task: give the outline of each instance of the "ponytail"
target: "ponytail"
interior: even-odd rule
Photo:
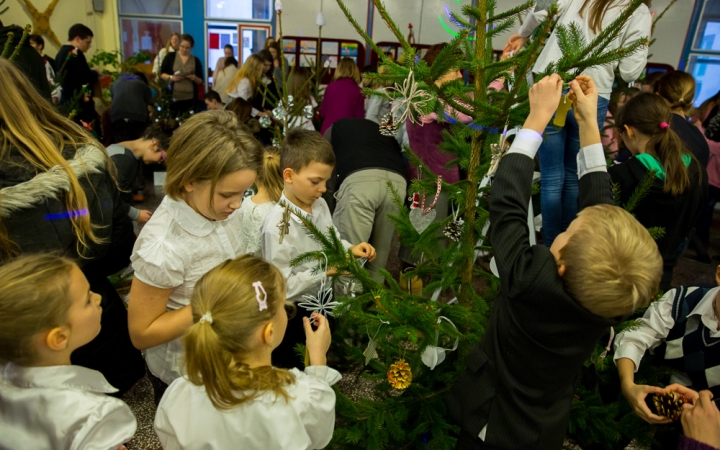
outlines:
[[[672,113],[667,103],[657,95],[649,93],[641,93],[629,101],[621,110],[616,120],[616,125],[619,130],[624,131],[625,126],[631,127],[641,134],[650,137],[645,152],[658,160],[665,173],[665,180],[663,192],[676,196],[681,194],[690,187],[690,180],[689,171],[682,158],[690,158],[695,164],[699,164],[670,125],[672,118]]]
[[[692,108],[696,90],[696,84],[692,75],[682,71],[675,71],[666,74],[659,79],[655,86],[655,92],[661,97],[667,101],[671,109],[682,109],[685,113]]]
[[[270,199],[274,202],[278,202],[282,194],[284,183],[280,169],[280,152],[278,148],[274,147],[267,147],[264,152],[262,169],[258,173],[256,181],[257,185],[267,190]]]
[[[287,370],[266,366],[251,368],[242,362],[243,357],[251,352],[252,341],[259,328],[265,327],[277,313],[279,308],[284,308],[284,279],[277,268],[261,258],[251,255],[245,255],[233,260],[228,260],[211,270],[200,279],[194,289],[191,300],[191,306],[194,323],[184,337],[186,373],[192,384],[204,386],[209,399],[217,409],[227,410],[254,399],[266,391],[273,391],[277,397],[283,397],[286,401],[290,399],[285,387],[295,382],[295,376]],[[257,281],[262,283],[267,295],[267,307],[260,311],[254,285]]]

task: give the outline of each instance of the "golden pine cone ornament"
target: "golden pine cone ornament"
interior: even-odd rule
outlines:
[[[400,359],[390,366],[387,372],[387,377],[390,384],[393,388],[403,390],[410,386],[412,382],[412,372],[410,367],[404,359]]]
[[[676,421],[681,415],[683,409],[683,405],[686,401],[684,396],[675,392],[669,392],[664,394],[652,394],[646,397],[646,402],[653,413]]]

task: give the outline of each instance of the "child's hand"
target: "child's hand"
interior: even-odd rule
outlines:
[[[664,392],[674,392],[684,396],[686,402],[691,404],[695,404],[698,400],[699,396],[698,392],[679,384],[672,384],[665,387]]]
[[[312,326],[308,317],[303,317],[303,324],[306,336],[306,345],[311,365],[316,365],[321,366],[327,364],[326,355],[331,342],[331,334],[329,325],[326,317],[316,313],[311,313],[317,330],[313,331]]]
[[[597,123],[597,114],[598,92],[593,79],[586,75],[580,75],[574,80],[570,82],[570,86],[571,90],[569,95],[574,104],[574,110],[575,116],[580,125],[593,123]]]
[[[353,256],[360,258],[366,258],[369,262],[373,262],[376,257],[376,252],[373,246],[365,242],[352,247],[351,248]]]
[[[503,49],[503,53],[513,51],[516,53],[528,42],[529,38],[524,38],[518,35],[520,34],[515,34],[509,37],[508,42]]]
[[[150,219],[152,215],[152,212],[148,210],[140,210],[139,214],[136,220],[138,223],[142,224],[147,223]]]
[[[333,267],[332,267],[326,271],[326,275],[327,277],[331,277],[337,275],[337,268]]]
[[[530,110],[530,114],[524,123],[524,128],[528,128],[542,134],[558,107],[562,93],[562,80],[559,75],[554,74],[544,78],[533,85],[529,92]]]
[[[646,396],[653,393],[661,394],[665,393],[665,390],[658,387],[643,385],[637,385],[633,383],[622,386],[622,391],[626,399],[638,416],[650,424],[668,424],[672,422],[672,420],[668,418],[653,414],[650,410],[645,402]]]
[[[681,417],[681,422],[685,436],[715,448],[720,448],[720,413],[716,405],[712,400],[713,396],[710,391],[705,390],[699,394],[697,403],[693,406],[686,403],[683,407],[684,410]]]

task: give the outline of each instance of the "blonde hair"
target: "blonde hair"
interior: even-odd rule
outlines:
[[[254,399],[265,391],[272,391],[279,397],[289,400],[285,386],[294,383],[295,377],[289,371],[268,366],[251,368],[237,360],[250,351],[248,346],[254,334],[274,317],[280,308],[284,308],[285,296],[285,279],[276,267],[259,257],[247,254],[233,260],[227,260],[208,272],[197,283],[191,296],[191,309],[194,323],[184,337],[185,356],[188,378],[193,384],[205,387],[208,397],[217,409],[229,409]],[[254,285],[259,281],[267,294],[267,308],[260,311]],[[212,317],[212,322],[199,320],[208,312]]]
[[[294,97],[296,105],[292,112],[300,111],[307,105],[312,103],[312,93],[309,81],[311,73],[309,69],[304,67],[294,67],[291,71],[287,81],[288,87],[288,93]]]
[[[692,108],[696,90],[696,83],[692,75],[682,71],[675,71],[666,74],[660,78],[655,85],[655,92],[661,97],[667,101],[671,109],[680,108],[686,113]]]
[[[641,307],[647,306],[658,290],[663,270],[663,262],[657,246],[650,234],[631,214],[619,207],[608,205],[597,205],[583,209],[576,220],[581,220],[576,231],[560,251],[560,263],[565,264],[565,272],[562,277],[568,293],[584,307],[594,314],[608,318],[629,314]]]
[[[0,329],[0,361],[11,362],[21,366],[31,366],[37,357],[33,342],[38,334],[50,329],[64,325],[67,321],[72,301],[68,295],[70,274],[75,264],[68,259],[46,254],[39,254],[18,258],[0,267],[0,278],[2,285],[0,292],[0,318],[4,319]]]
[[[209,182],[211,186],[210,195],[210,207],[212,212],[216,183],[227,175],[245,169],[257,172],[262,167],[262,147],[245,126],[239,123],[236,115],[228,111],[206,111],[194,115],[175,131],[168,147],[166,161],[167,171],[164,189],[166,194],[176,200],[181,200],[185,191],[184,186],[191,182]]]
[[[337,68],[333,77],[333,82],[343,78],[352,78],[356,84],[360,84],[361,80],[361,77],[359,69],[356,63],[353,59],[347,57],[343,57],[339,62]]]
[[[10,149],[17,151],[34,169],[39,174],[57,167],[67,176],[70,182],[70,189],[64,194],[64,203],[68,211],[81,211],[88,210],[88,201],[77,177],[63,156],[63,148],[72,148],[76,154],[81,147],[92,146],[102,149],[101,144],[91,137],[79,126],[57,113],[47,101],[41,97],[25,76],[6,59],[0,58],[0,78],[3,82],[3,88],[0,88],[0,162],[7,165]],[[104,240],[95,235],[89,214],[77,214],[70,218],[76,241],[76,253],[83,257],[91,243],[100,243]],[[17,250],[10,240],[4,227],[0,226],[0,259],[16,255]],[[112,178],[114,167],[106,157],[106,169]]]
[[[280,169],[280,150],[275,147],[266,147],[264,152],[262,168],[258,172],[256,180],[256,184],[267,190],[269,197],[274,202],[278,202],[281,196],[284,186],[284,181]]]
[[[172,37],[177,36],[179,44],[181,37],[180,33],[175,32],[173,33],[172,33],[169,40],[165,47],[166,54],[169,52],[171,47],[172,47],[171,43],[172,41]]]
[[[260,79],[258,68],[262,68],[264,64],[261,58],[256,55],[250,55],[233,77],[226,91],[229,94],[234,92],[241,81],[245,78],[249,79],[251,86],[251,91],[253,95],[256,92]]]

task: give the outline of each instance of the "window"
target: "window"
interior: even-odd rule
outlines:
[[[172,16],[178,17],[181,16],[181,0],[168,0],[158,1],[136,0],[118,0],[118,10],[119,14],[137,15]]]
[[[238,38],[237,27],[229,25],[212,24],[208,24],[208,68],[213,72],[219,59],[224,57],[224,47],[230,44],[233,48],[233,53],[236,60],[239,59],[238,54]]]
[[[688,42],[685,49],[683,61],[687,61],[687,72],[692,74],[696,81],[696,96],[694,102],[696,107],[701,105],[704,101],[720,92],[720,2],[711,0],[705,0],[696,2],[696,10],[693,15],[694,19],[688,32]]]
[[[121,21],[121,35],[123,55],[127,58],[138,52],[143,51],[150,53],[153,57],[157,55],[160,49],[164,48],[168,43],[172,34],[176,32],[181,34],[181,25],[180,21],[147,20],[137,19],[123,19]]]
[[[214,19],[241,19],[246,20],[251,19],[268,21],[272,19],[272,0],[206,0],[206,17]]]

